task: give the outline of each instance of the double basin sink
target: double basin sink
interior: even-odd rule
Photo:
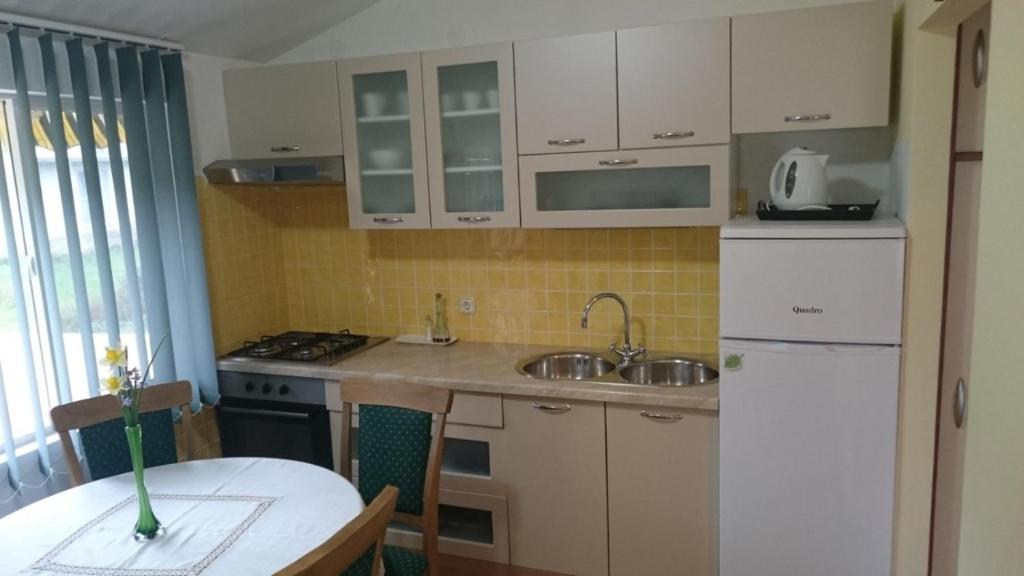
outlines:
[[[547,380],[577,380],[619,384],[657,386],[690,386],[708,384],[718,381],[718,372],[702,362],[685,358],[669,357],[636,361],[618,369],[615,363],[601,355],[587,352],[556,352],[528,358],[519,362],[516,367],[517,371],[532,378]]]

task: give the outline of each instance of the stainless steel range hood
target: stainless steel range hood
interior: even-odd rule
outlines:
[[[316,185],[344,183],[344,165],[342,156],[324,156],[319,157],[279,158],[232,160],[218,160],[205,167],[203,171],[208,183],[224,185]]]

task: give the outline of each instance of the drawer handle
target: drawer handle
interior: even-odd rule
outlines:
[[[296,152],[300,150],[300,146],[276,146],[271,148],[271,152]]]
[[[556,404],[546,404],[535,402],[531,406],[535,409],[547,412],[556,413],[563,413],[571,411],[572,406],[568,404],[554,405]]]
[[[404,222],[404,218],[400,217],[374,217],[372,222],[379,224],[396,224]]]
[[[683,419],[685,417],[681,414],[667,414],[655,412],[649,412],[645,410],[640,412],[640,415],[649,419],[661,421],[678,421]]]
[[[831,119],[831,115],[827,113],[825,114],[794,115],[785,116],[785,122],[807,122],[827,120]]]
[[[682,139],[689,138],[695,136],[695,131],[669,131],[667,132],[656,133],[652,135],[654,139]]]
[[[634,165],[638,163],[638,159],[614,159],[612,160],[603,160],[599,161],[599,165],[604,166],[612,166],[610,167],[619,166]]]
[[[474,216],[470,217],[466,216],[461,216],[457,218],[459,222],[474,224],[490,222],[492,218],[489,216]]]
[[[585,138],[570,138],[568,139],[556,139],[548,140],[548,144],[555,146],[568,146],[577,145],[585,143]]]

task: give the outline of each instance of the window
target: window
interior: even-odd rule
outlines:
[[[60,187],[56,155],[49,135],[53,129],[63,129],[67,145],[75,215],[88,304],[89,329],[92,333],[93,349],[101,352],[110,340],[105,321],[107,315],[100,285],[101,256],[91,214],[77,120],[73,113],[65,111],[65,116],[55,123],[44,109],[45,102],[33,102],[32,124],[42,197],[63,345],[63,360],[52,356],[61,352],[48,345],[50,328],[46,315],[47,307],[38,261],[40,247],[32,241],[32,223],[17,138],[13,137],[14,117],[11,99],[0,99],[0,149],[6,181],[6,191],[12,214],[12,235],[5,229],[0,236],[0,363],[7,392],[12,434],[17,446],[33,438],[36,417],[42,417],[48,431],[51,427],[48,409],[61,402],[58,368],[63,361],[72,400],[90,397],[89,364],[95,365],[97,358],[86,358],[83,344],[81,315],[78,309],[72,271],[72,257]],[[121,341],[134,342],[136,335],[128,277],[139,269],[132,202],[125,201],[132,252],[126,254],[113,179],[115,170],[124,170],[123,166],[113,166],[105,132],[106,120],[98,111],[89,122],[95,140],[105,228],[100,233],[106,241],[105,252],[113,278],[115,311]],[[12,274],[20,276],[25,292],[25,311],[31,338],[32,362],[28,364],[23,344]],[[34,379],[40,401],[41,414],[34,414],[31,388],[25,385]],[[16,249],[21,270],[15,270],[11,251]],[[131,197],[130,180],[125,177],[126,199]],[[125,139],[120,119],[116,119],[122,143]],[[127,160],[127,147],[121,143],[121,159]],[[11,236],[16,241],[11,247],[6,240]],[[74,106],[68,101],[65,110]]]

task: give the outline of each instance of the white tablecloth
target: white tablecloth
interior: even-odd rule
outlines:
[[[364,508],[357,491],[348,481],[329,470],[294,461],[253,458],[231,458],[182,463],[146,469],[146,480],[155,513],[167,530],[154,541],[136,543],[131,534],[137,514],[134,481],[130,473],[103,479],[54,495],[0,519],[0,574],[119,576],[210,576],[269,575],[294,561],[330,537]]]

